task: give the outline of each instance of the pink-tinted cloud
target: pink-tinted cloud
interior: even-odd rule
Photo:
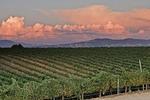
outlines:
[[[2,21],[1,25],[0,26],[0,35],[3,35],[7,37],[13,37],[14,35],[14,37],[18,35],[22,30],[23,32],[24,22],[23,20],[25,19],[22,17],[11,17],[5,21]]]
[[[38,41],[55,41],[66,40],[71,41],[76,40],[74,41],[83,40],[97,38],[101,38],[105,37],[112,38],[130,38],[128,37],[135,38],[150,38],[150,9],[136,9],[131,11],[125,12],[119,12],[113,11],[110,9],[104,6],[98,5],[93,5],[95,6],[91,6],[82,8],[74,9],[60,10],[54,11],[54,13],[49,15],[53,15],[58,18],[61,19],[67,23],[71,23],[70,24],[66,24],[48,25],[40,23],[35,23],[34,25],[26,26],[24,21],[24,17],[10,17],[6,20],[2,21],[0,25],[0,39],[11,39],[21,41],[31,41],[29,42]]]
[[[104,6],[99,5],[96,5],[92,6],[82,8],[74,9],[59,10],[55,11],[55,13],[58,17],[61,16],[59,17],[63,19],[63,20],[71,22],[75,24],[87,24],[85,25],[90,24],[104,24],[108,22],[109,20],[110,22],[112,18],[113,19],[114,16],[112,16],[113,14],[110,9],[109,9]]]
[[[37,23],[31,26],[25,26],[24,23],[24,17],[12,17],[12,16],[7,19],[8,20],[2,21],[2,23],[0,25],[0,37],[3,39],[11,39],[26,40],[31,40],[35,39],[36,40],[44,38],[48,36],[50,38],[56,37],[54,36],[58,34],[56,33],[54,33],[54,29],[53,26],[49,25],[45,25],[43,24]]]
[[[0,26],[0,34],[1,38],[2,36],[7,39],[17,39],[30,40],[35,39],[50,38],[59,37],[57,36],[65,34],[67,33],[71,33],[67,35],[69,35],[74,33],[74,35],[78,34],[79,36],[79,33],[83,35],[84,34],[86,35],[88,33],[94,33],[99,34],[103,33],[112,34],[112,33],[119,34],[124,32],[125,31],[124,27],[118,24],[113,23],[109,21],[109,22],[103,25],[101,24],[91,24],[83,25],[73,24],[55,25],[48,25],[37,23],[33,25],[29,26],[25,26],[24,19],[24,17],[12,17],[12,16],[7,19],[8,20],[2,21],[2,22]],[[86,37],[85,35],[84,37]]]
[[[82,8],[74,9],[59,10],[55,11],[56,16],[60,17],[60,18],[68,23],[69,22],[75,24],[83,24],[81,25],[93,24],[106,25],[104,24],[108,23],[106,26],[106,31],[111,30],[112,30],[115,31],[118,27],[121,31],[125,29],[126,33],[131,31],[132,34],[132,30],[138,30],[136,31],[144,30],[148,30],[146,29],[150,27],[150,9],[135,9],[131,11],[125,12],[121,12],[113,11],[110,9],[104,6],[100,5],[96,5],[92,6]],[[112,23],[113,23],[118,26],[113,26]],[[111,28],[111,29],[108,29],[108,27]],[[113,28],[115,29],[113,30],[112,28]]]

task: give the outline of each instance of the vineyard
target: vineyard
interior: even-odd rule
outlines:
[[[84,98],[84,94],[89,93],[97,92],[98,90],[100,96],[105,94],[107,90],[111,91],[118,88],[118,78],[119,80],[119,88],[124,88],[126,92],[130,91],[131,87],[136,86],[143,86],[143,89],[147,89],[149,87],[150,79],[150,48],[143,47],[137,48],[130,48],[78,48],[74,49],[70,48],[56,48],[42,49],[38,48],[34,49],[35,48],[29,49],[30,48],[20,49],[0,49],[0,100],[13,100],[12,98],[16,98],[14,100],[32,100],[55,99],[65,99],[65,97],[71,97],[75,96],[77,98],[82,99]]]

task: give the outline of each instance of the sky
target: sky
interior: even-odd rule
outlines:
[[[36,44],[58,44],[82,41],[89,40],[97,38],[111,38],[116,39],[129,38],[133,38],[150,39],[150,0],[0,0],[0,39],[7,39],[16,41],[21,42]]]

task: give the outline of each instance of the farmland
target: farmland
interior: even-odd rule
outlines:
[[[143,47],[137,48],[135,47],[129,48],[124,48],[68,48],[51,48],[43,49],[37,48],[11,49],[0,49],[0,93],[1,97],[5,100],[4,98],[8,98],[17,94],[7,94],[7,92],[4,92],[4,87],[9,87],[5,90],[10,92],[9,88],[15,85],[13,84],[19,84],[15,86],[22,89],[26,86],[28,88],[35,85],[41,87],[45,88],[43,84],[48,84],[46,83],[52,84],[61,83],[64,85],[60,86],[55,86],[55,88],[62,87],[62,94],[60,89],[58,93],[51,95],[47,95],[41,96],[41,100],[53,97],[57,97],[62,96],[62,100],[64,96],[70,96],[78,94],[81,94],[81,99],[83,99],[83,93],[91,93],[97,91],[103,92],[112,88],[117,88],[117,84],[116,80],[120,77],[120,87],[124,88],[125,87],[129,88],[131,86],[138,86],[142,85],[146,87],[150,80],[149,71],[150,73],[150,48]],[[97,85],[99,80],[108,80],[113,82],[109,84],[104,88],[105,86],[101,87]],[[73,88],[69,87],[68,88],[68,84],[74,84],[75,88],[77,89],[77,86],[79,86],[79,90],[71,89]],[[128,75],[131,79],[124,82],[123,77]],[[140,60],[143,72],[140,69],[139,60]],[[90,86],[85,85],[86,83],[90,83]],[[71,91],[67,94],[66,91]],[[96,85],[100,87],[99,90]],[[79,84],[75,84],[76,81]],[[88,88],[92,86],[94,88]],[[71,80],[76,80],[74,81],[69,81]],[[86,86],[81,87],[82,85]],[[52,86],[49,88],[53,88]],[[29,99],[24,100],[30,100]]]

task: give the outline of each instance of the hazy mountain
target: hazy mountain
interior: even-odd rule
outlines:
[[[73,48],[82,47],[135,47],[146,46],[144,47],[150,46],[150,40],[138,39],[134,39],[130,38],[126,39],[117,39],[119,40],[113,39],[109,39],[106,38],[102,39],[96,39],[87,41],[72,43],[65,44],[53,45],[39,45],[41,44],[37,45],[23,43],[19,43],[22,44],[25,47],[45,48],[56,47],[56,48],[59,47],[67,47],[65,48],[69,47]],[[10,40],[0,40],[0,47],[4,48],[5,47],[10,47],[15,44],[20,44],[18,43]]]
[[[10,40],[0,40],[0,48],[9,48],[13,45],[17,44],[21,44],[25,47],[34,47],[34,45],[24,43],[20,43]]]
[[[126,38],[128,39],[119,39],[117,40],[113,39],[109,39],[105,38],[103,39],[96,39],[87,41],[74,43],[67,44],[63,44],[48,46],[44,46],[47,47],[70,47],[74,48],[79,47],[131,47],[138,46],[136,47],[143,46],[150,46],[150,40],[138,39]]]
[[[9,40],[0,40],[0,47],[4,48],[5,47],[10,47],[15,44],[16,44],[16,42]]]

